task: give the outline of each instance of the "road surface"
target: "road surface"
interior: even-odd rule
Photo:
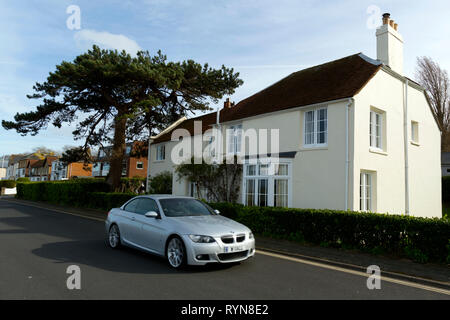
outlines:
[[[428,290],[382,280],[380,290],[369,290],[366,285],[367,277],[340,270],[336,270],[259,253],[254,258],[239,264],[221,266],[191,267],[181,271],[172,270],[163,259],[133,249],[111,250],[104,243],[104,222],[26,205],[0,199],[0,299],[268,299],[449,299],[450,296],[433,290]],[[66,283],[69,276],[66,272],[69,265],[78,265],[81,271],[81,290],[69,290]]]

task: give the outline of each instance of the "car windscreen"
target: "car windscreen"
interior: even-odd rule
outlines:
[[[197,216],[214,215],[214,213],[207,208],[207,206],[200,201],[195,199],[183,198],[172,198],[168,199],[160,199],[159,201],[163,210],[165,215],[168,217]]]

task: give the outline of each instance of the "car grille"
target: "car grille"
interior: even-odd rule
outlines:
[[[243,242],[245,239],[245,234],[240,234],[236,236],[236,242]]]
[[[236,252],[228,253],[224,253],[218,254],[218,258],[222,261],[227,261],[236,259],[243,258],[247,256],[248,251],[247,250],[245,251]]]
[[[222,236],[221,239],[223,243],[229,244],[234,242],[234,240],[233,236],[229,235],[225,236]]]

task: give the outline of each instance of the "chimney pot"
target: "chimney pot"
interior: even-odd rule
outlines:
[[[396,23],[394,23],[394,28],[397,32],[398,28],[398,24]]]
[[[384,13],[382,16],[383,25],[388,24],[389,24],[390,16],[390,14],[388,13]]]
[[[394,25],[394,20],[390,20],[389,23],[389,24],[393,29]]]
[[[232,107],[232,103],[231,103],[229,98],[228,97],[224,103],[224,107],[226,108],[230,108]]]

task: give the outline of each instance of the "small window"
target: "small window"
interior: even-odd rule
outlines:
[[[157,161],[164,160],[165,160],[165,145],[159,145],[157,146],[156,159]]]
[[[129,155],[131,151],[131,146],[127,146],[126,149],[126,155]]]
[[[143,162],[137,162],[136,165],[136,169],[143,169],[144,167]]]
[[[228,134],[228,154],[239,154],[241,151],[242,128],[242,125],[237,125],[233,126],[229,126],[231,127],[227,130]]]
[[[419,143],[419,123],[415,121],[411,121],[411,138],[412,142]]]
[[[314,110],[308,111],[304,113],[304,146],[323,146],[327,144],[328,132],[328,127],[327,108],[322,108]]]
[[[382,129],[383,115],[380,113],[371,110],[370,115],[370,147],[379,149],[383,149],[382,142]]]
[[[360,210],[363,211],[371,211],[372,209],[372,175],[369,173],[365,172],[361,172],[360,177]]]

